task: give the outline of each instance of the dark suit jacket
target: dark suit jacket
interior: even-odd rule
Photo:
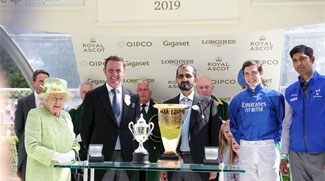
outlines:
[[[135,122],[139,117],[140,113],[140,105],[139,98],[138,94],[135,94],[128,89],[122,86],[122,116],[121,120],[120,127],[118,127],[117,121],[113,112],[112,106],[109,98],[108,91],[105,84],[87,93],[85,99],[83,103],[83,107],[80,125],[80,133],[83,142],[87,149],[90,144],[103,144],[103,153],[105,161],[111,161],[115,146],[118,135],[119,135],[123,159],[124,162],[128,162],[132,161],[132,154],[134,150],[133,136],[128,127],[129,122],[131,121]],[[105,170],[96,170],[95,180],[99,180],[105,175]],[[131,99],[129,105],[126,104],[125,99],[125,95],[129,95]],[[128,172],[128,175],[131,181],[132,179],[132,172]]]
[[[147,150],[149,153],[149,158],[150,162],[157,162],[157,161],[160,156],[160,148],[161,142],[159,126],[158,121],[158,109],[154,108],[153,105],[157,103],[159,103],[150,98],[150,101],[149,108],[147,113],[144,117],[144,118],[148,124],[149,122],[149,121],[154,123],[154,128],[151,134],[148,139],[144,144],[144,146]]]
[[[19,140],[18,153],[18,170],[22,175],[23,177],[25,176],[27,159],[27,154],[25,148],[24,140],[25,134],[24,136],[25,125],[28,113],[31,109],[36,108],[35,99],[34,93],[31,94],[18,100],[17,108],[15,114],[15,123],[14,128],[15,126],[15,132]]]
[[[218,146],[218,136],[222,122],[217,115],[217,108],[215,102],[210,98],[205,96],[201,96],[195,93],[192,105],[198,105],[199,109],[197,110],[192,109],[191,113],[189,129],[189,143],[191,151],[192,156],[195,163],[199,164],[203,164],[204,154],[205,156],[204,149],[205,146]],[[165,103],[170,103],[179,104],[179,99],[180,95],[166,101]],[[203,180],[208,180],[209,175],[200,173]],[[179,152],[179,147],[181,142],[180,140],[178,147]],[[167,175],[170,176],[170,174]]]

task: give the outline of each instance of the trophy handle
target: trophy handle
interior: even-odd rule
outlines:
[[[151,135],[152,132],[154,127],[154,123],[150,122],[149,125],[150,131],[148,135],[148,136]]]
[[[133,130],[134,124],[133,122],[129,122],[128,127],[133,136],[134,136]]]

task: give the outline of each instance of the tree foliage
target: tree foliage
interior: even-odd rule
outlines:
[[[29,88],[29,86],[18,68],[10,56],[2,46],[0,44],[0,66],[2,67],[3,73],[8,80],[9,87],[14,88]]]

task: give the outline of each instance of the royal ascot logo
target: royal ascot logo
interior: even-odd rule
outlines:
[[[216,46],[218,47],[228,45],[232,45],[236,44],[236,40],[201,40],[201,44],[204,45]]]
[[[167,83],[168,88],[171,89],[179,88],[176,80],[168,80]]]
[[[227,71],[229,70],[229,66],[228,63],[223,61],[221,57],[220,58],[219,56],[214,59],[216,60],[212,62],[208,62],[207,64],[208,66],[207,70],[210,71]]]
[[[211,80],[212,84],[219,85],[228,84],[226,85],[236,84],[236,80],[234,79],[213,79]]]
[[[163,65],[164,64],[176,65],[185,64],[194,64],[194,60],[188,59],[169,59],[165,60],[161,60],[161,64]]]
[[[163,41],[163,46],[174,48],[177,47],[181,47],[190,46],[189,41],[175,41],[177,42],[169,41]]]
[[[260,36],[258,41],[256,41],[250,42],[250,51],[271,51],[273,48],[273,43],[271,41],[267,41],[266,36],[262,35],[263,36]]]
[[[123,41],[119,41],[117,44],[117,46],[121,48],[125,47],[134,48],[140,47],[147,48],[152,47],[153,43],[150,41],[131,41],[125,42]]]
[[[149,61],[125,61],[125,65],[131,67],[140,67],[149,66]]]
[[[105,80],[92,79],[88,79],[87,81],[96,86],[96,85],[100,85],[105,83],[107,81]]]
[[[153,78],[144,79],[134,78],[133,79],[131,78],[129,79],[123,79],[123,83],[136,84],[139,82],[144,80],[151,84],[152,83],[156,82],[155,81],[155,79]]]
[[[93,37],[92,36],[89,40],[89,42],[85,43],[82,44],[83,52],[88,53],[94,53],[105,52],[105,46],[104,48],[103,44],[97,42],[97,40]]]

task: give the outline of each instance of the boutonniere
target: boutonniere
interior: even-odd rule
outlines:
[[[192,109],[196,111],[199,110],[199,106],[198,105],[194,105],[193,104]]]
[[[125,95],[124,100],[126,105],[129,106],[131,103],[131,97],[129,95]]]

